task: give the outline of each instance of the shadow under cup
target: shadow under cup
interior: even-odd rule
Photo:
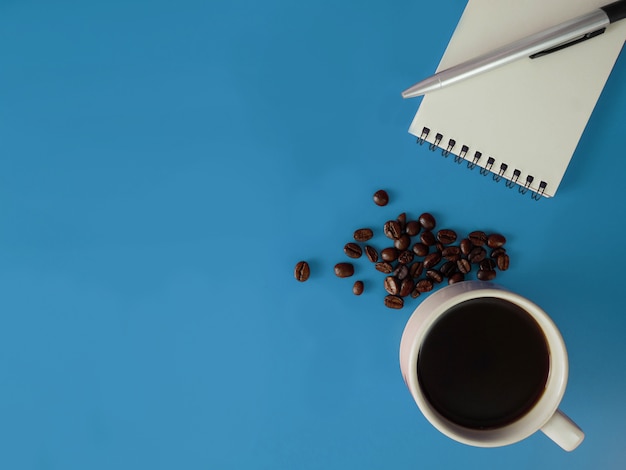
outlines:
[[[494,430],[508,426],[524,417],[533,409],[544,394],[550,373],[550,351],[547,339],[540,325],[528,311],[511,301],[496,297],[480,297],[463,301],[449,308],[434,321],[424,336],[418,354],[416,369],[419,386],[424,398],[437,414],[449,422],[470,430]]]

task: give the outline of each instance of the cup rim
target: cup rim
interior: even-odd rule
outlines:
[[[543,309],[524,297],[495,284],[478,281],[466,281],[445,287],[429,296],[414,310],[405,329],[406,334],[413,334],[412,338],[405,338],[403,333],[402,344],[405,340],[410,341],[408,361],[401,364],[405,381],[419,408],[427,419],[442,433],[462,443],[484,447],[494,447],[515,443],[529,436],[541,428],[556,411],[565,391],[568,375],[568,360],[564,341],[555,324]],[[539,325],[546,339],[550,357],[550,364],[548,376],[543,394],[531,409],[515,421],[501,427],[482,430],[469,428],[457,424],[444,417],[433,408],[423,394],[417,376],[417,364],[421,343],[436,320],[453,306],[463,301],[485,297],[494,297],[507,300],[519,306],[532,316]],[[409,326],[412,320],[419,322],[416,329]]]

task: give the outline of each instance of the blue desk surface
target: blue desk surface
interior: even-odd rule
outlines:
[[[626,464],[626,315],[623,302],[626,259],[623,142],[626,100],[626,58],[622,53],[597,105],[556,198],[536,202],[416,145],[407,129],[420,101],[400,99],[400,90],[433,72],[466,3],[407,2],[165,1],[25,1],[0,4],[0,129],[2,153],[0,160],[0,467],[8,469],[323,469],[514,468],[622,469]],[[477,449],[453,442],[436,431],[418,412],[399,374],[398,347],[404,324],[419,300],[410,300],[401,312],[384,308],[381,275],[359,259],[357,276],[365,281],[366,291],[360,298],[351,293],[352,280],[335,278],[333,264],[346,260],[342,249],[356,227],[380,227],[403,211],[411,217],[431,211],[441,224],[462,231],[479,228],[506,234],[512,267],[496,280],[542,305],[557,323],[569,348],[570,381],[561,407],[586,431],[586,440],[578,450],[567,454],[539,433],[518,444],[498,449]],[[307,283],[295,282],[292,268],[302,258],[310,261],[314,272]],[[372,204],[372,193],[381,187],[390,191],[391,203],[383,209]]]

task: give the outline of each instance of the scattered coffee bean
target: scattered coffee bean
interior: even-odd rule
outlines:
[[[501,254],[505,254],[506,252],[506,250],[502,247],[494,249],[491,253],[490,256],[492,259],[497,259]]]
[[[441,274],[445,276],[446,277],[450,277],[450,275],[457,271],[457,262],[451,260],[446,262],[441,266],[440,270]]]
[[[392,276],[389,276],[384,279],[384,287],[387,292],[392,295],[396,295],[399,293],[400,289],[400,282],[396,277]]]
[[[431,280],[436,283],[441,283],[443,280],[443,276],[441,272],[435,269],[431,269],[426,271],[426,276]]]
[[[477,278],[480,280],[485,281],[490,281],[496,278],[496,272],[493,270],[479,270],[477,274]]]
[[[413,261],[414,257],[414,253],[410,251],[402,251],[398,256],[398,262],[402,264],[409,264]]]
[[[383,249],[381,252],[381,258],[385,261],[390,262],[395,261],[398,257],[398,250],[394,247],[390,247]]]
[[[406,234],[412,237],[418,234],[421,229],[421,226],[419,222],[415,221],[411,221],[406,224],[405,230]]]
[[[415,299],[421,295],[420,291],[416,288],[414,288],[411,294],[411,297]]]
[[[472,249],[473,247],[472,243],[468,238],[464,239],[460,242],[460,250],[463,255],[467,256]]]
[[[364,242],[370,240],[373,236],[373,232],[371,229],[367,228],[362,228],[356,230],[353,235],[354,240],[358,242]]]
[[[420,292],[423,293],[431,291],[434,287],[432,280],[428,279],[423,279],[419,281],[418,281],[416,285],[416,289]]]
[[[389,308],[395,309],[399,309],[403,308],[404,304],[404,300],[400,297],[392,295],[387,295],[384,300],[384,304]]]
[[[506,242],[506,238],[503,235],[499,234],[490,234],[487,239],[487,243],[488,247],[493,248],[499,248],[503,246]]]
[[[365,252],[367,257],[371,262],[376,263],[378,260],[378,253],[374,247],[367,245],[365,247]]]
[[[424,259],[423,265],[425,269],[429,269],[437,265],[441,260],[441,255],[439,252],[435,252],[427,255]]]
[[[339,263],[335,265],[334,270],[337,277],[344,278],[352,276],[354,273],[354,266],[350,263]]]
[[[457,246],[448,246],[443,249],[441,253],[444,258],[449,261],[455,261],[459,259],[460,258],[460,254],[461,252],[459,247]]]
[[[376,191],[373,197],[375,204],[379,206],[385,206],[389,203],[389,198],[388,193],[384,190],[380,190]]]
[[[393,270],[391,274],[395,276],[400,280],[401,280],[408,276],[409,274],[409,268],[407,265],[403,264],[398,264],[398,266]]]
[[[414,288],[414,281],[410,278],[405,278],[401,283],[399,294],[401,297],[405,297],[409,295],[410,295]]]
[[[385,223],[383,229],[385,236],[391,239],[395,240],[401,237],[402,233],[401,224],[396,220],[390,220]]]
[[[486,254],[486,250],[481,246],[475,246],[471,251],[468,256],[468,260],[472,263],[476,264],[479,263],[485,258]]]
[[[364,290],[364,284],[362,281],[358,280],[354,283],[353,288],[353,293],[358,296],[362,294]]]
[[[448,282],[450,285],[455,283],[460,282],[465,280],[465,275],[461,272],[457,272],[455,273],[449,277]]]
[[[424,229],[429,231],[433,230],[436,225],[436,222],[434,216],[429,213],[424,213],[419,216],[419,221],[421,225]]]
[[[474,231],[470,233],[468,237],[472,244],[477,247],[482,246],[487,242],[487,236],[485,232],[481,231]]]
[[[408,235],[404,234],[394,241],[394,245],[397,249],[402,251],[407,250],[411,243],[411,239]]]
[[[496,266],[496,262],[493,259],[489,258],[485,258],[484,260],[480,262],[479,267],[480,270],[494,270]]]
[[[457,267],[460,273],[465,274],[469,273],[471,270],[471,265],[470,263],[467,259],[463,258],[457,261]]]
[[[456,232],[450,229],[442,229],[437,232],[437,241],[438,239],[442,244],[447,245],[451,244],[455,242],[457,238],[457,236]]]
[[[409,273],[412,278],[417,278],[422,274],[423,270],[423,263],[419,261],[417,261],[411,265],[409,269]]]
[[[416,255],[421,257],[426,256],[429,252],[429,247],[426,245],[422,243],[417,243],[413,245],[412,250]]]
[[[345,253],[348,257],[356,259],[361,257],[362,255],[362,249],[358,244],[352,242],[348,243],[344,246],[344,251]]]
[[[375,269],[383,273],[388,274],[392,272],[394,270],[391,264],[387,262],[379,262],[375,264]]]
[[[408,277],[409,275],[409,269],[406,265],[402,264],[400,264],[394,269],[395,270],[391,273],[400,280],[402,280]]]
[[[406,226],[406,213],[402,212],[397,218],[397,220],[399,223],[402,231],[404,231]]]
[[[310,274],[310,268],[309,264],[305,261],[301,261],[296,264],[294,271],[294,275],[296,280],[303,282],[309,278]]]
[[[436,244],[436,240],[435,236],[432,232],[428,231],[425,231],[420,234],[420,240],[423,244],[428,246],[432,246]]]
[[[502,254],[501,254],[496,258],[496,262],[498,269],[502,271],[506,271],[509,267],[509,261],[510,263],[509,255],[505,253]]]

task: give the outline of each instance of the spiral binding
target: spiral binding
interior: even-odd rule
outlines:
[[[520,169],[514,169],[511,178],[506,178],[505,184],[509,189],[517,186],[520,193],[525,195],[530,189],[532,199],[539,200],[543,196],[547,186],[547,182],[541,180],[536,191],[530,188],[535,178],[531,175],[526,176],[525,181],[520,181],[521,173]],[[485,176],[491,172],[494,181],[499,182],[504,176],[509,166],[505,163],[500,163],[499,168],[496,164],[496,159],[488,156],[485,166],[480,168],[480,174]],[[483,158],[483,154],[479,151],[475,151],[472,157],[468,157],[470,150],[467,145],[462,145],[458,154],[454,156],[454,160],[458,165],[465,161],[468,169],[473,170]],[[442,144],[444,137],[441,133],[436,133],[434,141],[428,145],[429,150],[434,151],[439,148],[442,152],[442,156],[446,158],[452,153],[457,144],[456,139],[448,139],[447,143]],[[417,139],[418,144],[423,145],[431,131],[429,127],[423,127],[421,134]]]

